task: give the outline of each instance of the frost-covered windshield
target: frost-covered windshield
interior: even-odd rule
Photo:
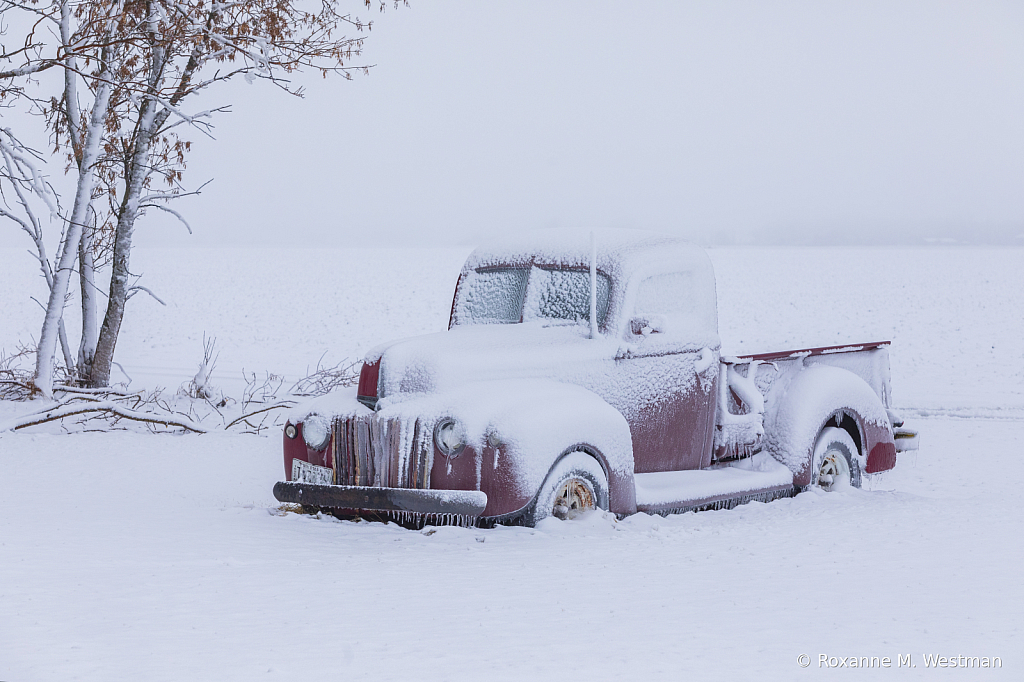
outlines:
[[[461,286],[455,319],[456,324],[514,323],[538,319],[550,319],[589,323],[590,315],[590,271],[539,267],[495,268],[484,268],[471,272]],[[610,284],[608,277],[602,273],[597,274],[597,305],[599,325],[603,324],[607,313]]]
[[[462,286],[458,313],[458,322],[464,324],[515,323],[521,320],[523,304],[529,272],[528,268],[496,268],[477,270],[471,273]]]
[[[523,311],[523,320],[542,318],[590,322],[590,275],[588,271],[576,270],[544,269],[536,267],[531,269],[528,292]],[[606,276],[598,272],[597,283],[597,299],[598,323],[602,325],[607,312],[609,284]]]

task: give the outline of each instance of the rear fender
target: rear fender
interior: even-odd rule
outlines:
[[[811,482],[811,463],[815,441],[822,428],[830,424],[856,432],[851,434],[859,447],[859,462],[862,472],[873,473],[895,466],[895,448],[890,421],[880,398],[862,378],[847,370],[825,365],[814,365],[802,369],[775,382],[767,397],[765,424],[765,441],[767,450],[794,473],[794,484],[807,487]]]

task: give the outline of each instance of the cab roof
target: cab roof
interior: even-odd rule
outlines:
[[[597,268],[615,277],[628,276],[633,270],[659,262],[674,261],[681,264],[701,263],[710,266],[709,260],[703,249],[685,240],[654,232],[624,229],[577,230],[560,229],[526,231],[505,237],[477,248],[469,256],[464,266],[464,271],[503,265],[546,265],[566,267],[589,267],[592,253],[592,235],[596,244]]]

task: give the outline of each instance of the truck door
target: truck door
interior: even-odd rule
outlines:
[[[713,287],[708,293],[695,284],[695,273],[682,271],[641,278],[636,291],[633,313],[626,327],[622,346],[615,360],[618,378],[629,385],[630,404],[620,407],[631,428],[636,473],[696,469],[710,464],[720,344],[717,331],[717,306]]]

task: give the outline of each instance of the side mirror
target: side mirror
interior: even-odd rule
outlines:
[[[661,325],[655,321],[642,317],[635,317],[630,320],[630,327],[632,335],[641,336],[646,336],[652,334],[661,333]]]

